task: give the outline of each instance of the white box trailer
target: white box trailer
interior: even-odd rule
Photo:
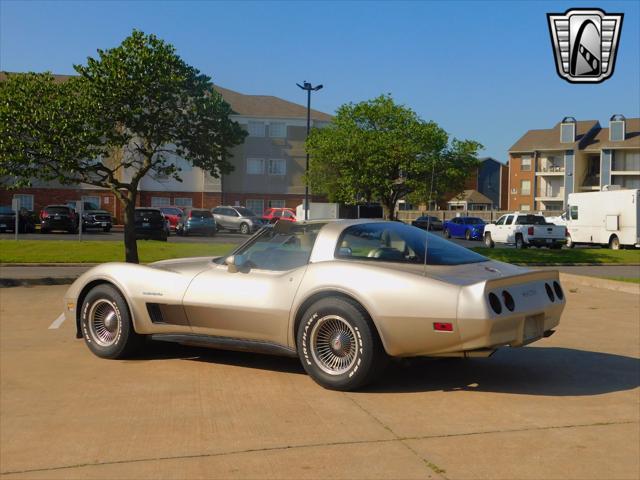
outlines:
[[[623,247],[640,247],[640,189],[617,189],[615,190],[594,192],[574,193],[569,194],[566,214],[567,240],[567,246],[572,247],[577,244],[597,244],[616,249]]]
[[[339,218],[339,203],[331,203],[309,202],[309,209],[308,218],[309,220],[330,219],[335,219]],[[304,220],[305,215],[304,208],[304,204],[299,204],[296,209],[296,218],[299,220]]]

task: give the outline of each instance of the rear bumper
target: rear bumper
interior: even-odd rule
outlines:
[[[563,245],[566,244],[566,238],[558,239],[533,238],[529,238],[527,241],[527,245],[538,246]]]

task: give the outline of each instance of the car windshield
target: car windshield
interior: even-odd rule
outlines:
[[[90,202],[84,202],[84,204],[83,208],[86,210],[97,210],[101,209],[94,203]]]
[[[418,228],[395,222],[378,222],[351,226],[345,229],[341,236],[336,249],[336,258],[420,264],[424,264],[425,246],[427,251],[427,265],[457,265],[489,261],[486,257]]]
[[[252,268],[279,271],[285,271],[297,268],[307,264],[319,230],[326,224],[317,223],[302,225],[288,222],[284,225],[270,226],[265,228],[251,240],[237,249],[231,254],[242,259],[244,264]],[[222,263],[222,257],[217,263]]]
[[[241,216],[246,217],[255,217],[256,215],[253,211],[247,208],[241,207],[235,207],[235,209]]]
[[[485,224],[484,220],[480,219],[481,218],[470,217],[468,218],[467,218],[465,222],[466,224],[475,225],[480,225]]]
[[[162,208],[161,210],[164,214],[171,215],[178,215],[182,213],[183,212],[179,209],[177,208],[165,207],[167,208]]]
[[[547,223],[545,217],[540,215],[519,215],[515,223],[518,225],[546,225]]]

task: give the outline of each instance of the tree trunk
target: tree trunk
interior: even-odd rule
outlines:
[[[135,209],[137,192],[132,192],[130,191],[120,199],[124,207],[124,234],[125,256],[126,262],[131,263],[139,263],[136,237],[135,230]]]
[[[389,220],[394,220],[395,216],[395,201],[387,200],[382,200],[381,202],[383,210],[383,213],[384,219]]]

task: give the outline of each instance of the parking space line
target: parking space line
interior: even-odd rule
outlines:
[[[65,316],[64,313],[61,313],[60,316],[55,319],[48,328],[49,329],[58,329],[64,321],[65,320]]]

